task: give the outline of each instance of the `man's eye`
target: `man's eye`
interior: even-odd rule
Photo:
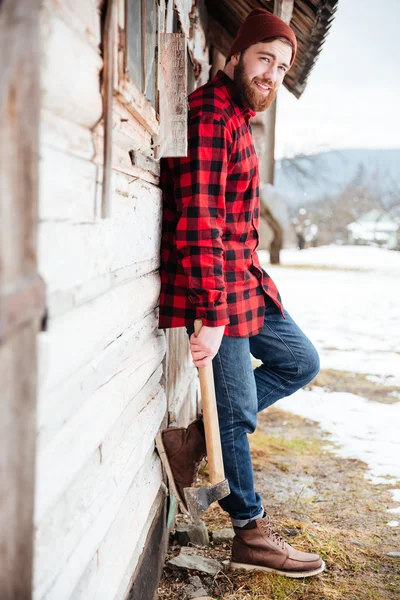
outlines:
[[[286,72],[286,67],[280,66],[279,68],[284,72]]]
[[[264,60],[269,62],[269,58],[267,57],[262,57],[261,60]]]

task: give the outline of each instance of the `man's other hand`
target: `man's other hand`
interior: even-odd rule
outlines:
[[[225,325],[217,327],[213,327],[203,326],[197,338],[193,332],[190,338],[190,348],[194,364],[198,367],[203,367],[211,364],[213,358],[218,352],[225,329]]]

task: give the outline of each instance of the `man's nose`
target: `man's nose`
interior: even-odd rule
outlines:
[[[277,83],[278,75],[278,69],[276,65],[269,64],[267,68],[265,69],[264,76],[265,79],[271,81],[274,85]]]

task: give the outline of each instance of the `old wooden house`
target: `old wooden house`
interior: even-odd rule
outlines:
[[[1,488],[0,599],[77,600],[152,599],[165,551],[165,540],[177,506],[170,498],[153,439],[161,426],[187,424],[198,411],[196,372],[189,357],[185,333],[177,329],[169,334],[157,329],[158,275],[162,200],[159,185],[159,157],[181,155],[186,151],[186,96],[224,64],[224,57],[243,18],[255,6],[265,7],[290,22],[300,40],[298,57],[285,86],[299,98],[333,17],[337,0],[59,0],[3,0],[0,4],[0,234],[0,274]],[[273,181],[275,108],[254,119],[253,128],[260,159],[263,183]]]

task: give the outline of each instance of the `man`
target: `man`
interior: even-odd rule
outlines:
[[[266,10],[256,9],[250,13],[240,28],[229,53],[224,71],[219,71],[214,79],[189,95],[188,157],[163,160],[162,168],[164,216],[161,256],[161,290],[159,326],[163,328],[186,326],[190,339],[190,347],[195,366],[213,365],[224,465],[231,492],[219,505],[230,514],[235,531],[231,568],[261,569],[293,577],[311,576],[323,572],[324,564],[318,555],[296,551],[274,532],[254,487],[252,466],[247,434],[255,431],[257,414],[281,398],[290,395],[313,379],[320,369],[317,351],[284,309],[276,285],[261,267],[257,256],[259,212],[259,171],[249,121],[259,111],[265,110],[272,104],[277,90],[294,61],[297,47],[295,35],[289,26]],[[164,445],[179,492],[192,483],[198,462],[204,453],[204,435],[201,421],[195,421],[186,430],[171,428],[163,432]],[[201,318],[204,326],[196,339],[193,332],[193,323],[196,318]],[[250,354],[262,361],[262,365],[253,371]]]

